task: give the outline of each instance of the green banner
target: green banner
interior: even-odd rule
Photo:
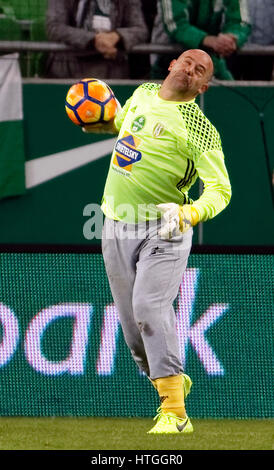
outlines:
[[[25,158],[23,120],[22,83],[18,60],[18,54],[1,55],[0,59],[0,199],[15,196],[21,195],[25,193]]]
[[[25,193],[25,188],[24,145],[23,126],[22,121],[18,120],[19,121],[14,121],[0,122],[0,199],[8,197],[21,195]]]
[[[147,378],[140,373],[132,359],[123,338],[116,309],[113,302],[101,254],[75,253],[0,253],[0,302],[0,415],[53,416],[152,416],[159,404],[157,395]],[[271,378],[272,360],[272,338],[273,290],[270,282],[273,263],[273,255],[192,254],[182,281],[175,306],[182,361],[185,370],[193,379],[193,389],[187,404],[188,414],[193,417],[211,417],[260,418],[273,416],[273,386]]]

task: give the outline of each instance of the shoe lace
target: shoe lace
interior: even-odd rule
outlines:
[[[174,421],[174,416],[167,413],[164,413],[161,408],[161,405],[156,411],[157,413],[153,420],[156,420],[158,425],[158,422],[164,426],[166,424],[168,424],[172,422],[173,419]]]

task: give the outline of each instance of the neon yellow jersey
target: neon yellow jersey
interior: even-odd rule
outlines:
[[[156,209],[155,204],[174,202],[181,205],[190,203],[196,208],[202,221],[212,218],[226,207],[231,197],[231,188],[224,160],[220,137],[216,129],[204,115],[194,100],[186,102],[177,102],[164,100],[158,95],[160,84],[146,83],[138,87],[115,118],[115,123],[119,133],[113,152],[103,195],[102,210],[107,217],[129,223],[135,223],[158,218],[162,215]],[[199,176],[203,182],[205,187],[200,198],[194,202],[189,198],[188,191]]]

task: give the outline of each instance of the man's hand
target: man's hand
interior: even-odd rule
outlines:
[[[82,126],[82,130],[84,133],[88,133],[107,134],[115,134],[118,132],[116,128],[114,123],[114,119],[111,120],[105,123],[98,123],[90,124]]]
[[[109,121],[104,123],[98,122],[100,123],[89,124],[82,126],[82,131],[85,133],[89,133],[110,134],[117,134],[118,130],[115,125],[114,122],[116,116],[121,109],[121,105],[115,96],[115,99],[117,103],[117,108],[115,116]]]
[[[229,33],[221,33],[217,35],[219,36],[206,36],[203,41],[203,45],[211,49],[222,57],[225,57],[230,55],[234,52],[235,52],[237,48],[237,44],[235,36]]]
[[[163,214],[162,218],[164,223],[158,233],[162,239],[168,239],[186,232],[191,227],[195,225],[199,222],[199,216],[197,210],[191,205],[185,205],[181,206],[177,204],[173,203],[166,203],[155,205]]]
[[[119,41],[120,39],[120,35],[115,31],[111,31],[113,32],[101,32],[96,34],[95,37],[94,41],[94,45],[97,51],[101,53],[105,59],[115,59],[118,51],[117,47],[115,47]]]

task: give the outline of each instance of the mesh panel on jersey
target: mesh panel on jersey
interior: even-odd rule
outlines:
[[[161,86],[160,84],[152,83],[147,82],[149,83],[145,83],[140,86],[141,89],[144,89],[150,91],[155,91],[155,92],[159,90]]]
[[[178,105],[177,107],[182,115],[185,122],[188,133],[188,147],[198,156],[205,151],[210,150],[222,150],[221,141],[219,134],[215,128],[210,122],[204,115],[196,103],[191,103],[187,104]]]
[[[187,144],[195,156],[198,156],[206,150],[222,150],[221,140],[218,132],[203,113],[197,104],[192,102],[193,103],[183,103],[177,106],[178,109],[182,115],[186,125],[188,133],[188,140]],[[162,85],[155,83],[148,82],[141,85],[140,88],[156,94]]]

